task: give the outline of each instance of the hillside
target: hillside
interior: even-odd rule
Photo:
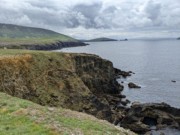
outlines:
[[[131,134],[133,135],[133,133],[127,130],[125,130],[119,127],[115,127],[115,126],[105,121],[96,119],[95,117],[86,114],[73,111],[61,108],[49,107],[40,106],[40,105],[24,100],[14,97],[8,95],[0,92],[0,116],[1,114],[0,121],[0,134],[2,135],[6,135],[10,134],[17,135],[23,134],[24,135],[64,135],[81,134],[90,135],[94,134],[98,135],[105,134],[109,134],[124,135]]]
[[[89,40],[85,40],[85,42],[99,42],[112,41],[118,41],[116,39],[112,39],[104,37],[100,38],[97,38]]]
[[[21,26],[9,24],[0,24],[0,46],[3,47],[10,48],[29,49],[37,49],[39,48],[34,48],[32,47],[33,45],[36,46],[46,45],[57,46],[59,45],[59,49],[62,45],[62,47],[66,47],[66,44],[61,45],[59,44],[66,43],[67,43],[67,47],[69,46],[73,46],[82,45],[82,43],[81,43],[77,40],[68,36],[61,34],[58,33],[53,31],[40,28],[36,28]],[[43,48],[42,49],[43,51]]]

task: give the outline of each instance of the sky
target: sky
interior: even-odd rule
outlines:
[[[36,27],[44,28],[48,29],[71,36],[78,39],[88,39],[100,37],[107,37],[119,39],[128,38],[155,38],[180,37],[180,0],[0,0],[0,23],[16,24],[20,25]]]

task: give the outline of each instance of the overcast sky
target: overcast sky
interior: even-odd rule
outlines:
[[[180,36],[180,0],[0,0],[0,23],[6,23],[23,25],[28,26],[38,27],[50,29],[73,37],[81,39],[85,38],[86,39],[97,37],[108,37],[121,39],[122,38],[150,37],[176,37]]]

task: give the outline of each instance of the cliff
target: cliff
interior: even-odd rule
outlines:
[[[120,93],[124,88],[116,82],[115,75],[115,71],[111,62],[94,55],[82,54],[74,54],[62,53],[30,51],[8,50],[1,50],[0,63],[0,90],[10,95],[25,99],[32,101],[41,105],[46,105],[50,106],[67,108],[73,110],[83,112],[94,115],[98,118],[104,119],[110,121],[108,122],[113,122],[121,116],[113,111],[112,107],[113,108],[121,101],[123,97]]]
[[[151,131],[152,126],[157,130],[168,127],[173,128],[180,129],[180,109],[174,108],[166,104],[135,104],[128,108],[126,105],[129,101],[121,93],[123,86],[116,81],[117,77],[125,77],[131,75],[132,71],[127,72],[114,68],[112,62],[101,58],[99,56],[87,54],[77,54],[36,51],[8,50],[0,50],[0,91],[19,98],[28,100],[43,106],[70,109],[74,111],[82,112],[93,115],[97,118],[108,121],[116,125],[120,124],[124,127],[141,134],[145,134],[146,132]]]

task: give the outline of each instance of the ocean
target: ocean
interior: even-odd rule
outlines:
[[[127,71],[132,71],[136,73],[131,76],[125,79],[119,79],[118,82],[124,81],[123,85],[125,86],[123,93],[131,102],[137,101],[143,103],[156,102],[161,103],[159,102],[164,102],[172,106],[180,108],[180,40],[171,39],[160,39],[158,40],[134,40],[124,41],[102,42],[89,42],[87,46],[76,47],[70,48],[66,48],[56,51],[64,52],[68,52],[87,53],[94,54],[98,55],[103,58],[109,60],[113,62],[114,67]],[[141,89],[129,89],[127,85],[129,82],[133,82],[141,86]],[[171,82],[175,80],[177,82]]]

